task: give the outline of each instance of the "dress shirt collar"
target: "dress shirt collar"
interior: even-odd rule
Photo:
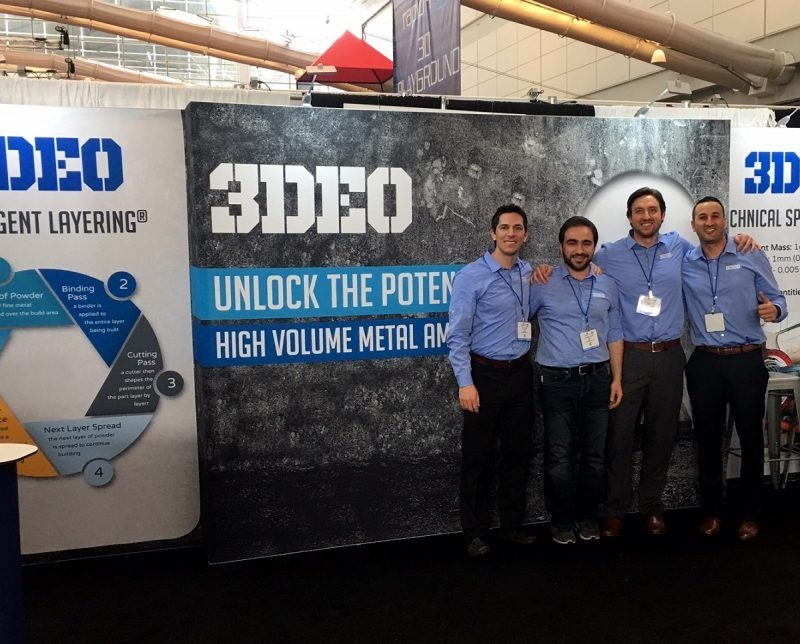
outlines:
[[[561,265],[554,268],[555,275],[559,277],[563,280],[572,277],[570,272],[565,264],[561,264]],[[578,281],[585,281],[588,279],[594,280],[596,277],[590,269],[589,273],[584,280],[579,280],[576,278],[572,278]]]
[[[484,255],[483,259],[489,267],[491,271],[495,273],[499,271],[504,268],[496,261],[492,255],[492,250],[487,250]],[[520,269],[524,268],[524,262],[518,256],[514,266]]]
[[[700,259],[705,259],[702,247],[698,245],[693,248],[686,256],[689,261],[696,261]],[[731,238],[727,238],[725,246],[720,256],[728,253],[736,255],[737,251],[735,241]]]
[[[646,248],[637,242],[636,242],[633,236],[633,229],[630,229],[628,234],[625,239],[625,243],[627,248],[631,249],[637,247]],[[659,244],[663,243],[663,236],[659,231],[657,242],[652,246],[648,248],[648,249]]]

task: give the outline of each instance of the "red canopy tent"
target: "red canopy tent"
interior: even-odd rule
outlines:
[[[346,31],[324,52],[307,69],[317,66],[334,66],[337,72],[320,74],[316,77],[316,82],[325,84],[340,83],[350,83],[364,86],[379,91],[385,91],[384,84],[391,81],[393,77],[393,62],[371,46],[348,31]],[[298,82],[311,82],[315,74],[308,72],[296,78]]]

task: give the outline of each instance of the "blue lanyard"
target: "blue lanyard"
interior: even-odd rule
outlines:
[[[515,298],[520,305],[521,316],[523,321],[527,318],[524,308],[524,291],[520,265],[517,263],[516,268],[518,272],[520,287],[520,292],[519,296],[514,289],[512,283],[505,278],[502,273],[502,267],[496,274],[511,290]],[[489,266],[484,257],[483,259],[485,264]]]
[[[653,260],[650,266],[649,275],[645,270],[644,266],[639,258],[634,247],[630,247],[639,265],[643,275],[647,283],[649,294],[652,294],[652,277],[654,268],[658,254],[657,248],[660,242],[657,242],[653,247],[655,250]],[[645,260],[647,260],[647,253],[649,249],[644,248],[644,252]]]
[[[710,260],[705,258],[711,291],[712,299],[711,313],[715,313],[719,275],[720,262],[722,254],[715,260]],[[716,276],[714,280],[712,280],[711,273],[710,264],[712,261],[716,261]]]
[[[591,276],[591,285],[586,310],[583,309],[580,297],[576,291],[572,283],[573,278],[568,275],[568,281],[578,304],[580,310],[584,317],[587,330],[589,327],[589,313],[595,280],[594,276]],[[580,283],[579,284],[579,291],[580,289]]]

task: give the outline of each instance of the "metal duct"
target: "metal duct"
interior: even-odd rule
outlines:
[[[641,9],[617,0],[536,0],[540,3],[607,27],[646,38],[677,51],[729,68],[767,78],[782,84],[789,82],[795,70],[791,65],[796,61],[790,52],[780,52],[737,41],[717,33],[677,21],[675,14],[664,15]]]
[[[568,37],[650,63],[654,51],[658,48],[657,44],[623,32],[591,23],[568,14],[520,0],[461,0],[461,4],[487,14]],[[748,80],[716,65],[677,51],[670,50],[668,60],[662,66],[671,70],[729,88],[748,91],[752,85]]]
[[[74,73],[76,77],[94,79],[111,82],[145,83],[157,84],[182,85],[181,81],[166,77],[150,74],[137,72],[122,68],[80,58],[71,58],[75,68]],[[67,73],[68,64],[63,54],[59,55],[43,52],[27,51],[10,48],[0,49],[0,58],[5,58],[6,64],[11,65],[51,69],[63,74]]]
[[[211,25],[190,24],[170,17],[160,12],[130,9],[95,0],[4,0],[0,7],[0,13],[25,16],[58,23],[74,25],[143,41],[290,74],[313,63],[318,55],[294,50],[261,38],[221,30]],[[358,92],[370,91],[371,89],[352,84],[337,83],[331,85],[347,91]]]

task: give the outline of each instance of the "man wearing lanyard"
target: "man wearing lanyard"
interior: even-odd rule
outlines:
[[[672,450],[677,436],[678,422],[683,393],[683,374],[685,354],[680,342],[684,325],[684,307],[681,288],[681,268],[683,257],[693,246],[675,232],[659,233],[667,210],[661,191],[643,186],[627,198],[627,215],[631,228],[629,235],[615,242],[603,245],[595,257],[595,263],[614,280],[619,290],[620,306],[624,336],[624,373],[622,385],[625,396],[622,402],[611,414],[608,431],[606,454],[607,491],[602,531],[603,537],[619,537],[623,527],[623,518],[631,504],[634,436],[640,415],[644,411],[641,472],[638,490],[640,509],[644,517],[646,531],[652,536],[666,533],[662,497]],[[749,236],[738,235],[736,240],[742,249],[753,243]]]
[[[598,238],[597,230],[591,220],[577,216],[566,219],[560,230],[559,237],[564,264],[556,268],[546,284],[532,286],[530,312],[538,317],[540,330],[536,361],[538,366],[539,392],[545,423],[545,500],[551,516],[551,532],[554,543],[574,544],[577,536],[586,541],[601,538],[597,520],[599,502],[603,494],[605,441],[609,409],[619,405],[623,394],[621,386],[623,343],[616,284],[609,276],[592,276],[590,264]]]
[[[725,433],[726,405],[730,408],[741,444],[740,509],[741,515],[737,535],[743,541],[750,541],[758,535],[759,492],[763,482],[763,432],[764,401],[768,378],[762,354],[765,336],[760,323],[782,321],[788,314],[787,306],[764,253],[741,255],[732,241],[727,239],[725,211],[721,201],[714,197],[705,197],[697,202],[692,212],[692,226],[701,244],[689,252],[683,262],[683,288],[695,349],[686,367],[687,382],[697,434],[701,499],[705,517],[700,529],[705,536],[712,537],[719,533],[724,502],[721,445]]]
[[[479,557],[489,553],[488,534],[490,523],[490,492],[494,443],[499,438],[501,453],[497,506],[501,538],[522,545],[533,543],[536,538],[521,529],[525,505],[525,491],[530,458],[533,406],[533,384],[530,360],[531,324],[529,320],[531,266],[518,256],[527,238],[527,217],[522,209],[513,204],[499,207],[491,221],[490,235],[496,246],[458,272],[453,282],[447,339],[450,360],[459,388],[459,401],[463,413],[461,481],[460,486],[460,517],[469,556]]]

